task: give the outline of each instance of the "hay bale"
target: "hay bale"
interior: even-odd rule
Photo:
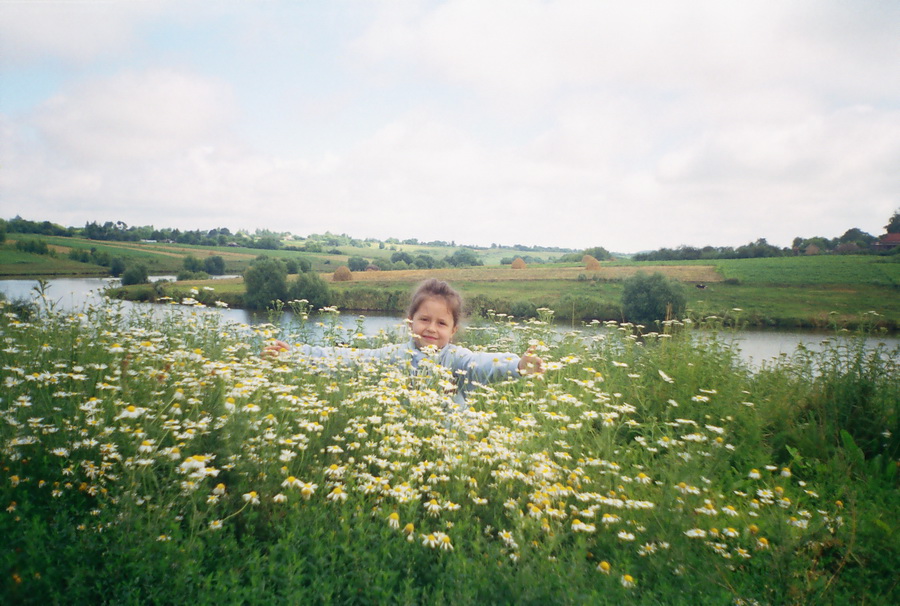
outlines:
[[[342,265],[335,270],[333,274],[333,281],[335,282],[348,281],[352,280],[352,273],[347,266]]]
[[[590,255],[583,255],[582,262],[584,263],[587,270],[597,270],[601,269],[600,262],[594,257]]]
[[[512,269],[525,269],[527,266],[526,262],[520,257],[516,257],[513,261],[511,265]]]

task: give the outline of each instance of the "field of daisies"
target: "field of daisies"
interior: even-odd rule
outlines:
[[[46,305],[0,304],[0,603],[240,603],[783,604],[899,602],[900,508],[897,474],[900,437],[898,352],[838,339],[821,354],[804,351],[753,371],[708,327],[685,321],[655,328],[599,323],[565,335],[543,319],[519,324],[503,316],[465,330],[462,342],[474,349],[521,352],[533,345],[546,360],[546,374],[484,386],[471,395],[467,411],[452,405],[452,376],[427,362],[415,376],[405,368],[374,364],[309,363],[290,353],[264,358],[261,348],[275,337],[294,343],[309,339],[308,322],[287,328],[230,324],[192,299],[165,312],[129,311],[113,301],[67,313]],[[332,312],[324,314],[324,343],[373,348],[402,335],[363,335],[341,328]]]

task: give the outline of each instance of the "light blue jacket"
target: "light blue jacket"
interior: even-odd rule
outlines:
[[[517,368],[521,357],[512,353],[477,352],[452,344],[448,345],[432,354],[417,348],[411,337],[406,344],[394,344],[375,349],[359,349],[343,347],[325,347],[305,345],[298,347],[296,351],[302,356],[311,359],[332,361],[338,364],[345,365],[379,361],[410,368],[412,374],[418,374],[420,363],[426,358],[451,371],[456,380],[456,392],[453,399],[459,406],[464,407],[467,393],[479,385],[522,376]]]

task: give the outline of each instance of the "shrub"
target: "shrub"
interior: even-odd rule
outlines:
[[[188,255],[182,261],[184,269],[189,272],[197,272],[203,270],[203,265],[201,261],[192,255]]]
[[[124,260],[120,257],[116,257],[111,260],[109,268],[110,275],[114,277],[118,277],[122,275],[126,268],[126,264]]]
[[[147,283],[149,280],[147,267],[141,264],[138,264],[125,269],[121,276],[121,284],[124,286]]]
[[[537,317],[537,305],[527,301],[516,301],[510,307],[510,314],[518,318],[530,318]]]
[[[348,259],[348,267],[350,271],[365,271],[368,266],[368,261],[360,256],[355,256]]]
[[[327,283],[315,273],[311,272],[299,274],[296,281],[290,286],[290,299],[305,299],[313,309],[318,309],[330,305],[331,301],[331,294]]]
[[[223,275],[225,272],[225,266],[223,257],[216,255],[215,256],[211,256],[204,259],[202,270],[211,275]]]
[[[348,281],[352,280],[352,275],[351,270],[347,267],[342,265],[337,268],[333,273],[333,281],[337,282]]]
[[[243,277],[246,291],[244,299],[245,306],[251,309],[265,309],[275,300],[286,300],[288,292],[286,280],[287,270],[284,264],[279,260],[266,257],[260,257],[244,273]]]
[[[669,279],[659,273],[648,275],[644,273],[639,273],[624,281],[624,286],[621,302],[623,314],[628,321],[640,324],[650,325],[655,322],[677,317],[683,314],[686,306],[686,297],[683,285],[677,281]]]

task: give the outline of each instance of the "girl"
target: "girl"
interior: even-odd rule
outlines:
[[[544,371],[543,361],[530,349],[521,357],[511,353],[495,353],[477,352],[452,344],[451,340],[459,328],[462,309],[462,297],[444,281],[429,279],[422,283],[413,294],[407,315],[412,337],[406,344],[395,344],[375,349],[329,348],[304,345],[297,348],[301,355],[311,359],[326,358],[348,363],[370,360],[380,360],[397,364],[407,363],[415,374],[423,358],[429,357],[436,363],[452,371],[456,379],[455,402],[464,408],[466,394],[477,385]],[[276,341],[264,349],[264,355],[275,355],[290,348],[284,341]]]

